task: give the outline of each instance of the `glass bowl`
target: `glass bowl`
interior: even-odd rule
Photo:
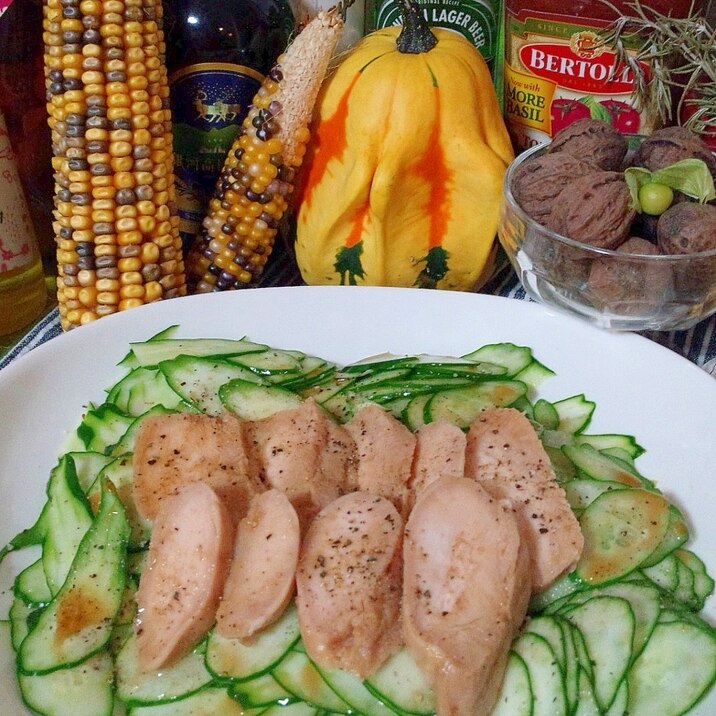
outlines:
[[[512,179],[519,166],[531,157],[547,151],[547,145],[540,145],[524,152],[511,163],[506,173],[498,230],[499,240],[527,294],[536,300],[580,316],[601,327],[616,330],[680,330],[689,328],[716,312],[716,249],[698,253],[675,255],[650,255],[623,253],[594,247],[558,234],[539,224],[525,213],[516,202],[511,190]]]

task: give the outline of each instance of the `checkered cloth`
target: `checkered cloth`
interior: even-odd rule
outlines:
[[[702,367],[716,376],[716,315],[685,331],[659,332],[653,331],[642,333],[647,337],[667,347]],[[56,336],[61,332],[57,308],[55,308],[34,325],[20,341],[4,356],[0,359],[0,369],[37,346]],[[493,276],[481,292],[521,300],[533,300],[527,296],[506,259],[502,257]],[[261,284],[265,287],[272,286],[292,286],[303,285],[295,263],[288,253],[280,250],[274,256],[274,260],[270,262]]]

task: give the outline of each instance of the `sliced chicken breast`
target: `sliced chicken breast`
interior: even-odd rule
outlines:
[[[403,622],[405,643],[434,686],[438,716],[485,716],[490,713],[499,693],[511,643],[525,616],[531,589],[527,549],[521,541],[515,518],[509,508],[494,498],[475,481],[461,477],[443,477],[431,483],[418,498],[405,528]]]
[[[465,466],[466,435],[459,427],[443,419],[421,426],[415,433],[417,440],[411,480],[409,485],[410,491],[409,504],[411,508],[422,491],[434,481],[442,477],[463,477]]]
[[[476,479],[495,497],[508,500],[512,506],[522,534],[530,549],[533,589],[538,592],[575,566],[581,554],[584,542],[579,524],[567,501],[565,492],[558,484],[548,456],[531,423],[520,411],[510,408],[497,408],[484,411],[471,425],[467,438],[466,463],[466,476]]]
[[[217,416],[189,413],[148,416],[142,423],[137,434],[133,461],[134,478],[133,497],[138,513],[146,519],[154,521],[164,499],[186,484],[200,481],[212,487],[224,502],[235,522],[245,515],[251,498],[263,489],[259,477],[259,469],[248,446],[243,423],[229,413]]]
[[[311,525],[304,539],[297,574],[297,605],[302,639],[308,655],[319,665],[327,669],[342,668],[363,677],[372,673],[401,646],[400,613],[402,577],[401,551],[403,534],[403,521],[393,504],[388,499],[362,492],[354,492],[339,498],[323,509]]]
[[[286,496],[280,491],[272,489],[253,497],[248,514],[239,523],[232,563],[216,618],[216,631],[223,636],[246,640],[279,618],[293,596],[295,589],[295,578],[300,546],[300,528],[297,513]]]
[[[412,473],[412,466],[416,443],[416,437],[403,424],[378,405],[369,405],[361,409],[344,425],[355,441],[357,458],[357,489],[390,499],[403,517],[407,514],[409,498],[409,483]]]
[[[156,518],[147,556],[136,597],[138,609],[134,627],[136,632],[140,666],[144,670],[156,670],[170,665],[189,652],[212,626],[229,568],[233,546],[234,526],[227,509],[212,488],[202,483],[193,483],[183,487],[176,493],[166,497]]]
[[[354,448],[353,443],[346,431],[334,422],[314,400],[308,399],[296,408],[279,412],[267,418],[249,423],[248,428],[254,452],[260,465],[262,478],[267,486],[282,491],[289,499],[298,513],[302,525],[307,526],[319,510],[344,493],[350,467],[354,458]]]

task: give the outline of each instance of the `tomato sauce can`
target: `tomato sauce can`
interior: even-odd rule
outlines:
[[[614,49],[601,41],[618,14],[632,15],[634,11],[628,2],[614,1],[613,9],[600,0],[507,0],[505,11],[504,115],[515,149],[519,151],[548,141],[561,129],[577,119],[589,117],[607,121],[624,133],[648,134],[658,126],[657,113],[637,105],[634,97],[635,75],[630,67],[616,65]],[[677,17],[687,17],[692,0],[642,0],[642,7]],[[623,41],[628,53],[634,58],[645,39],[624,36]],[[650,70],[649,64],[639,60],[647,78]]]

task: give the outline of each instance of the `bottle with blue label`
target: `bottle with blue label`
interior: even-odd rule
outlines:
[[[295,19],[287,0],[169,0],[165,4],[165,27],[173,125],[177,206],[180,218],[180,231],[185,249],[189,247],[200,230],[207,205],[224,162],[250,104],[265,75],[285,48],[294,30]]]

